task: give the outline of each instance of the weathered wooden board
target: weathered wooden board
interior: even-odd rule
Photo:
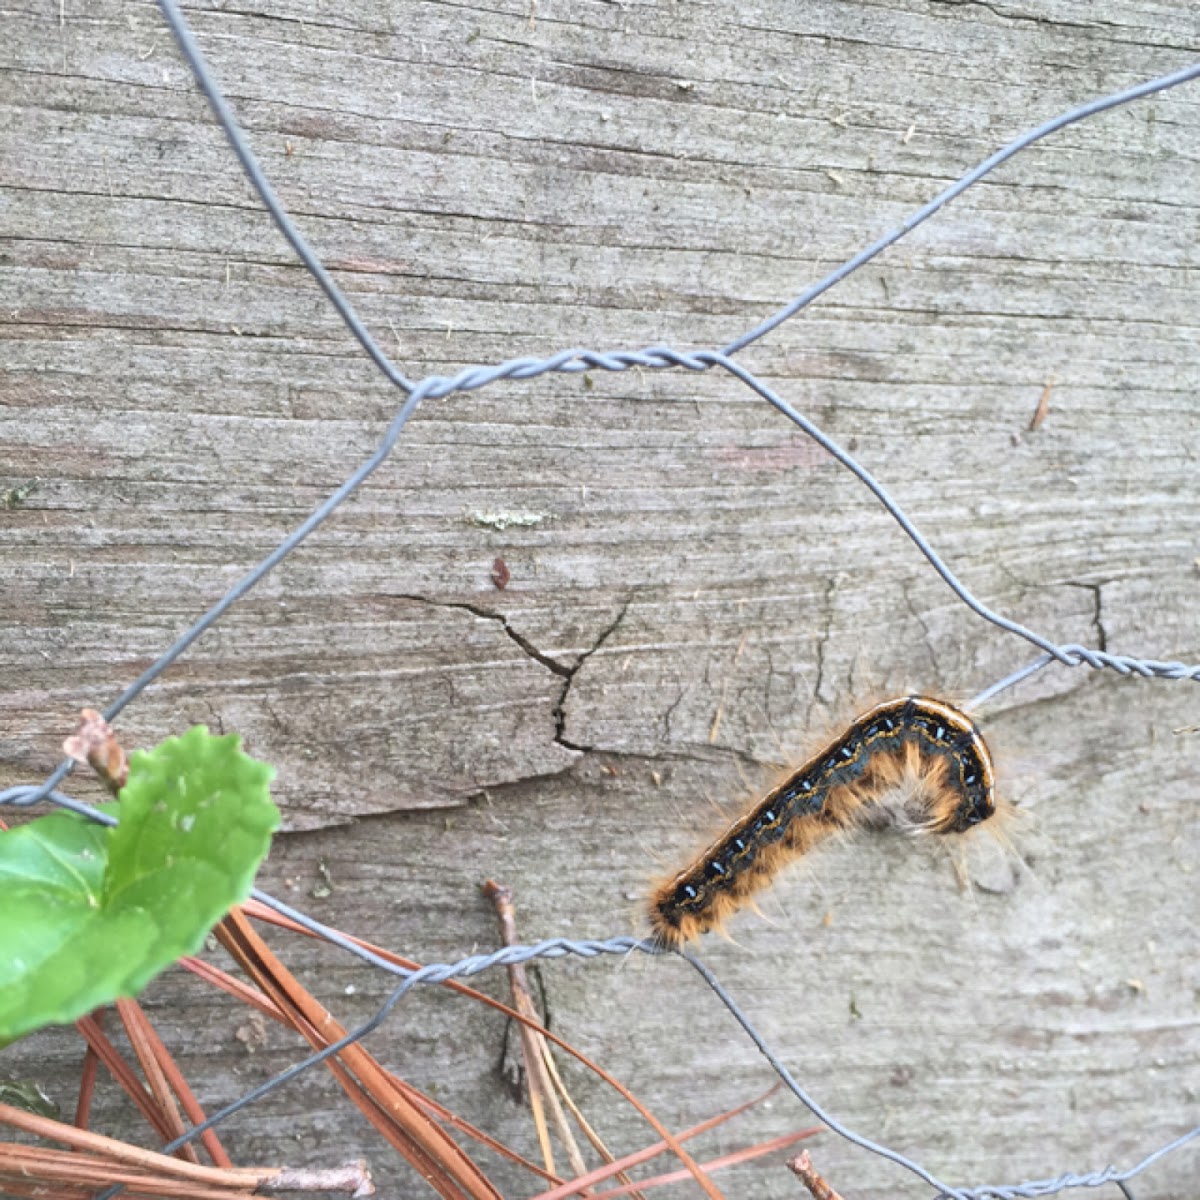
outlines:
[[[200,722],[238,732],[277,767],[286,822],[263,883],[326,919],[432,961],[496,943],[477,883],[492,874],[516,887],[524,935],[606,935],[638,929],[635,897],[733,802],[867,698],[912,687],[968,697],[1033,654],[961,607],[863,488],[757,398],[721,375],[591,374],[499,386],[427,405],[370,483],[121,718],[130,745]],[[1182,65],[1196,51],[1196,17],[1187,4],[760,3],[320,4],[273,2],[196,8],[196,31],[280,193],[383,345],[412,376],[565,347],[721,346],[1020,130],[1081,100]],[[256,204],[151,5],[11,2],[0,35],[0,493],[39,480],[17,508],[0,509],[0,788],[40,778],[81,705],[106,703],[368,455],[400,399],[366,361]],[[837,847],[797,872],[706,956],[812,1092],[837,1114],[964,1186],[1130,1162],[1199,1119],[1200,1066],[1196,1011],[1197,734],[1194,688],[1058,670],[1003,697],[985,722],[1030,817],[1013,834],[1027,868],[976,844],[963,894],[944,855],[898,840]],[[876,472],[981,599],[1047,635],[1152,657],[1200,658],[1197,315],[1200,278],[1200,91],[1193,85],[1065,131],[1015,161],[742,359]],[[681,964],[637,961],[541,966],[554,1023],[680,1126],[766,1086],[765,1065]],[[411,998],[374,1043],[385,1060],[500,1136],[531,1150],[529,1120],[500,1081],[503,1024],[453,998]],[[390,1195],[415,1194],[410,1178],[314,1076],[236,1120],[228,1140],[243,1161],[331,1162],[365,1152]],[[298,1054],[275,1035],[252,1056],[234,1035],[245,1016],[170,974],[147,997],[207,1105],[231,1098]],[[345,1021],[370,1013],[388,984],[331,952],[287,946]],[[928,1194],[892,1167],[825,1136],[813,1153],[846,1198]],[[80,1051],[73,1035],[56,1031],[0,1053],[0,1073],[37,1078],[69,1110]],[[809,1122],[780,1098],[708,1144],[712,1155]],[[1138,1180],[1138,1200],[1189,1196],[1197,1159],[1186,1150]],[[730,1174],[730,1196],[792,1197],[799,1188],[777,1160]],[[586,1078],[578,1092],[620,1150],[649,1136]],[[142,1138],[124,1105],[104,1099],[99,1126]],[[311,897],[323,862],[334,880],[330,898]],[[503,592],[490,579],[497,555],[512,573]],[[1028,429],[1048,382],[1049,413]]]

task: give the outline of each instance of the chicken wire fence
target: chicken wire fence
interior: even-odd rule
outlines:
[[[1035,647],[1039,654],[1022,668],[984,688],[966,706],[973,710],[1008,688],[1051,665],[1107,670],[1146,678],[1200,681],[1200,665],[1119,655],[1073,643],[1061,644],[996,612],[979,600],[958,578],[879,481],[851,455],[734,358],[736,354],[796,314],[918,226],[1001,164],[1055,131],[1117,107],[1200,78],[1200,62],[1072,109],[1026,132],[969,171],[909,217],[751,329],[720,348],[684,350],[665,345],[605,351],[571,348],[543,358],[526,357],[468,367],[453,375],[409,379],[382,350],[284,208],[242,132],[203,55],[176,0],[157,0],[158,6],[254,190],[278,228],[371,361],[405,396],[377,448],[338,488],[102,711],[106,721],[116,717],[346,500],[390,454],[421,402],[488,386],[502,380],[527,380],[551,372],[650,370],[723,371],[757,394],[817,443],[873,493],[959,600],[984,620]],[[257,888],[254,897],[333,945],[400,980],[376,1014],[346,1036],[236,1099],[162,1148],[168,1154],[375,1030],[417,984],[436,984],[542,958],[680,954],[711,989],[796,1099],[835,1132],[865,1152],[881,1156],[923,1180],[939,1198],[958,1200],[1013,1200],[1053,1195],[1068,1189],[1111,1186],[1131,1198],[1130,1180],[1200,1136],[1200,1124],[1129,1166],[1112,1166],[1021,1183],[953,1187],[910,1158],[843,1125],[797,1081],[710,968],[689,951],[669,951],[651,941],[628,937],[597,940],[552,939],[411,970],[395,965]],[[114,819],[60,789],[74,765],[65,760],[39,785],[20,785],[0,792],[0,803],[24,808],[44,800],[105,823]],[[110,1200],[122,1190],[117,1185],[99,1193],[96,1200]]]

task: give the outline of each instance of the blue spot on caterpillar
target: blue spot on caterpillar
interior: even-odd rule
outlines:
[[[656,943],[673,949],[718,926],[772,882],[782,868],[830,836],[851,829],[897,827],[939,834],[962,833],[991,818],[996,811],[992,760],[986,745],[970,717],[943,701],[914,695],[883,702],[855,719],[839,737],[787,777],[681,871],[656,885],[649,900],[649,920]],[[910,785],[897,804],[887,803],[905,782]]]

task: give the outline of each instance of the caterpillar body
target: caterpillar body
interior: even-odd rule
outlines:
[[[662,947],[675,948],[722,924],[731,913],[751,902],[754,894],[770,884],[780,869],[835,833],[861,828],[895,827],[939,834],[965,832],[995,814],[994,771],[987,745],[969,716],[942,700],[910,695],[880,703],[855,719],[837,738],[788,776],[681,871],[655,886],[648,905],[653,938]]]

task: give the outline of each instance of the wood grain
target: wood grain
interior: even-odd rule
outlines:
[[[688,853],[732,803],[869,699],[914,687],[965,699],[1033,655],[962,607],[863,488],[769,408],[727,376],[597,372],[500,385],[426,405],[372,480],[121,717],[131,747],[201,721],[240,734],[277,768],[286,823],[262,882],[324,918],[430,961],[495,942],[478,884],[489,874],[515,888],[524,937],[636,930],[638,895],[652,872]],[[1195,13],[1173,2],[987,4],[894,0],[744,6],[568,0],[494,4],[255,1],[189,9],[198,37],[282,197],[388,353],[413,377],[567,347],[721,346],[1021,130],[1096,95],[1181,66],[1195,55]],[[353,343],[251,195],[150,4],[10,2],[0,38],[0,491],[39,483],[0,523],[0,788],[39,779],[82,706],[106,703],[368,455],[400,400]],[[983,718],[1030,818],[1013,836],[1028,868],[976,844],[962,895],[946,862],[903,840],[838,846],[780,885],[768,908],[704,954],[814,1094],[842,1118],[963,1186],[1130,1163],[1197,1121],[1196,763],[1192,688],[1059,669],[1005,696]],[[1065,131],[1023,155],[741,359],[875,471],[982,600],[1050,637],[1158,658],[1200,659],[1197,361],[1200,92],[1192,85]],[[554,1022],[680,1127],[761,1088],[766,1068],[681,964],[539,965]],[[445,995],[413,996],[372,1045],[389,1064],[526,1151],[534,1132],[499,1080],[503,1024]],[[365,1153],[392,1196],[417,1187],[317,1076],[238,1117],[227,1141],[244,1162],[330,1163]],[[245,1017],[172,972],[150,989],[149,1006],[207,1105],[230,1099],[300,1053],[274,1036],[253,1056],[233,1035]],[[346,1024],[371,1012],[388,983],[336,954],[278,940]],[[0,1072],[33,1077],[68,1107],[82,1051],[69,1032],[45,1032],[0,1053]],[[893,1168],[826,1136],[821,1173],[846,1196],[928,1194]],[[571,1083],[618,1152],[650,1138],[588,1079]],[[709,1143],[713,1154],[808,1123],[780,1099]],[[1186,1196],[1196,1157],[1186,1150],[1137,1181],[1138,1200]],[[729,1174],[730,1196],[795,1196],[783,1159]],[[143,1138],[124,1105],[102,1096],[96,1128]],[[1049,378],[1055,386],[1038,429],[1028,429]],[[502,592],[490,577],[498,555],[512,575]],[[334,894],[315,898],[323,862]]]

